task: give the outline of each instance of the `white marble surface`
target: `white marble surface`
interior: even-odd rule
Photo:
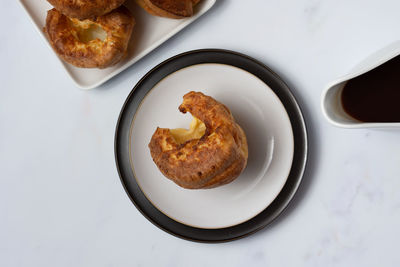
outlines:
[[[333,127],[323,119],[319,105],[322,88],[330,81],[344,74],[370,53],[398,39],[400,35],[399,0],[332,0],[250,1],[218,0],[212,11],[123,73],[99,88],[91,91],[81,91],[75,88],[16,1],[2,2],[0,26],[3,37],[0,46],[0,266],[258,266],[400,266],[400,254],[398,250],[400,234],[400,133],[394,131],[346,130]],[[171,236],[152,225],[133,206],[121,186],[114,162],[113,141],[116,122],[121,106],[134,84],[154,65],[171,56],[188,50],[208,47],[227,48],[248,54],[269,65],[285,79],[302,105],[309,128],[310,142],[309,165],[300,190],[288,209],[271,226],[252,236],[233,242],[213,245],[188,242]]]

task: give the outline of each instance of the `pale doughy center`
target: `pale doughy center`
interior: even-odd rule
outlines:
[[[174,129],[170,129],[170,132],[172,136],[178,144],[182,144],[190,140],[199,139],[204,135],[206,131],[206,127],[204,123],[198,119],[194,117],[191,123],[190,122],[190,127],[189,129],[179,128]]]
[[[71,19],[72,26],[75,28],[76,32],[76,38],[80,41],[84,43],[89,43],[89,42],[97,39],[100,41],[104,42],[107,37],[107,32],[99,25],[89,20],[86,20],[80,21],[76,19]]]

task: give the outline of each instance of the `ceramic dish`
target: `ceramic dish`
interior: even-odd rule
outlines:
[[[330,83],[323,92],[321,98],[321,108],[325,118],[333,125],[344,128],[366,128],[389,129],[400,129],[400,123],[369,123],[358,121],[347,114],[344,110],[341,103],[341,93],[347,81],[374,69],[400,54],[400,41],[397,41],[378,51],[367,57],[354,68],[346,75]]]
[[[305,165],[307,153],[306,131],[301,112],[294,98],[285,84],[269,69],[253,59],[233,52],[220,50],[199,50],[182,54],[163,62],[148,73],[133,89],[122,109],[116,130],[115,145],[116,162],[123,185],[136,206],[148,219],[161,228],[177,236],[191,240],[212,242],[230,240],[244,236],[261,228],[273,220],[286,206],[294,194],[301,180]],[[249,145],[249,156],[247,168],[236,180],[227,185],[213,189],[203,190],[189,190],[181,188],[163,176],[153,162],[147,146],[157,126],[171,128],[187,128],[192,116],[179,113],[178,108],[184,94],[191,90],[200,91],[217,99],[230,108],[236,120],[242,127],[246,133]]]
[[[139,7],[132,1],[126,1],[125,5],[130,9],[135,18],[136,23],[128,49],[126,58],[114,66],[104,69],[90,69],[78,68],[59,60],[68,74],[78,87],[85,89],[91,89],[100,85],[121,72],[133,64],[198,18],[210,9],[214,4],[216,0],[202,0],[196,7],[194,16],[190,18],[179,20],[163,18],[152,16]],[[53,7],[45,0],[20,0],[20,2],[34,23],[39,32],[51,49],[51,48],[42,30],[44,26],[47,13],[47,11]]]

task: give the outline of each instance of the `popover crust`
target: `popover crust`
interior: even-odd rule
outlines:
[[[169,18],[179,19],[193,16],[193,7],[201,0],[135,0],[139,5],[150,14],[152,15]]]
[[[149,146],[151,155],[155,163],[163,174],[180,186],[189,189],[211,188],[223,185],[231,182],[241,174],[247,164],[248,152],[247,140],[244,132],[241,128],[235,121],[229,109],[221,103],[211,97],[199,92],[190,92],[183,96],[183,102],[178,109],[184,113],[189,112],[205,124],[206,128],[205,134],[199,139],[189,140],[182,144],[178,144],[173,137],[169,129],[161,128],[157,128],[151,139]]]
[[[81,19],[79,20],[86,19],[92,19],[98,16],[101,16],[117,8],[123,4],[126,0],[49,0],[47,1],[63,14],[69,17],[74,18]]]
[[[46,19],[46,26],[44,30],[53,48],[60,57],[67,62],[78,67],[91,68],[105,68],[113,65],[120,61],[125,56],[129,41],[135,22],[134,18],[126,7],[121,6],[107,14],[92,20],[87,19],[82,21],[77,19],[67,17],[55,9],[49,10]],[[91,27],[100,27],[106,34],[105,39],[101,40],[97,38],[84,42],[79,38],[81,31],[90,30]]]

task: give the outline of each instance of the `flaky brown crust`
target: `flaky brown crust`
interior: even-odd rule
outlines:
[[[161,172],[167,177],[182,187],[190,189],[211,188],[229,183],[239,176],[244,169],[247,163],[248,153],[248,149],[246,137],[241,127],[237,124],[228,108],[214,99],[199,92],[190,92],[184,96],[183,102],[178,109],[184,113],[189,112],[204,123],[206,127],[206,132],[202,138],[187,141],[183,144],[178,144],[173,137],[169,129],[161,128],[157,128],[151,139],[149,145],[151,156]]]
[[[113,65],[117,63],[125,56],[129,41],[135,22],[134,18],[126,7],[122,6],[103,16],[98,17],[93,20],[85,20],[81,21],[77,19],[69,18],[55,9],[49,10],[46,19],[46,26],[44,30],[49,40],[51,45],[59,56],[67,62],[78,67],[89,68],[105,68]],[[88,29],[94,25],[101,27],[106,33],[106,38],[103,40],[97,39],[91,40],[85,43],[79,39],[79,32]]]
[[[193,16],[193,7],[201,0],[135,0],[139,5],[150,14],[152,15],[169,18],[179,19]]]
[[[126,0],[47,0],[52,5],[58,10],[65,15],[72,18],[76,18],[81,20],[84,19],[92,19],[98,16],[101,16],[117,8],[123,4]]]

